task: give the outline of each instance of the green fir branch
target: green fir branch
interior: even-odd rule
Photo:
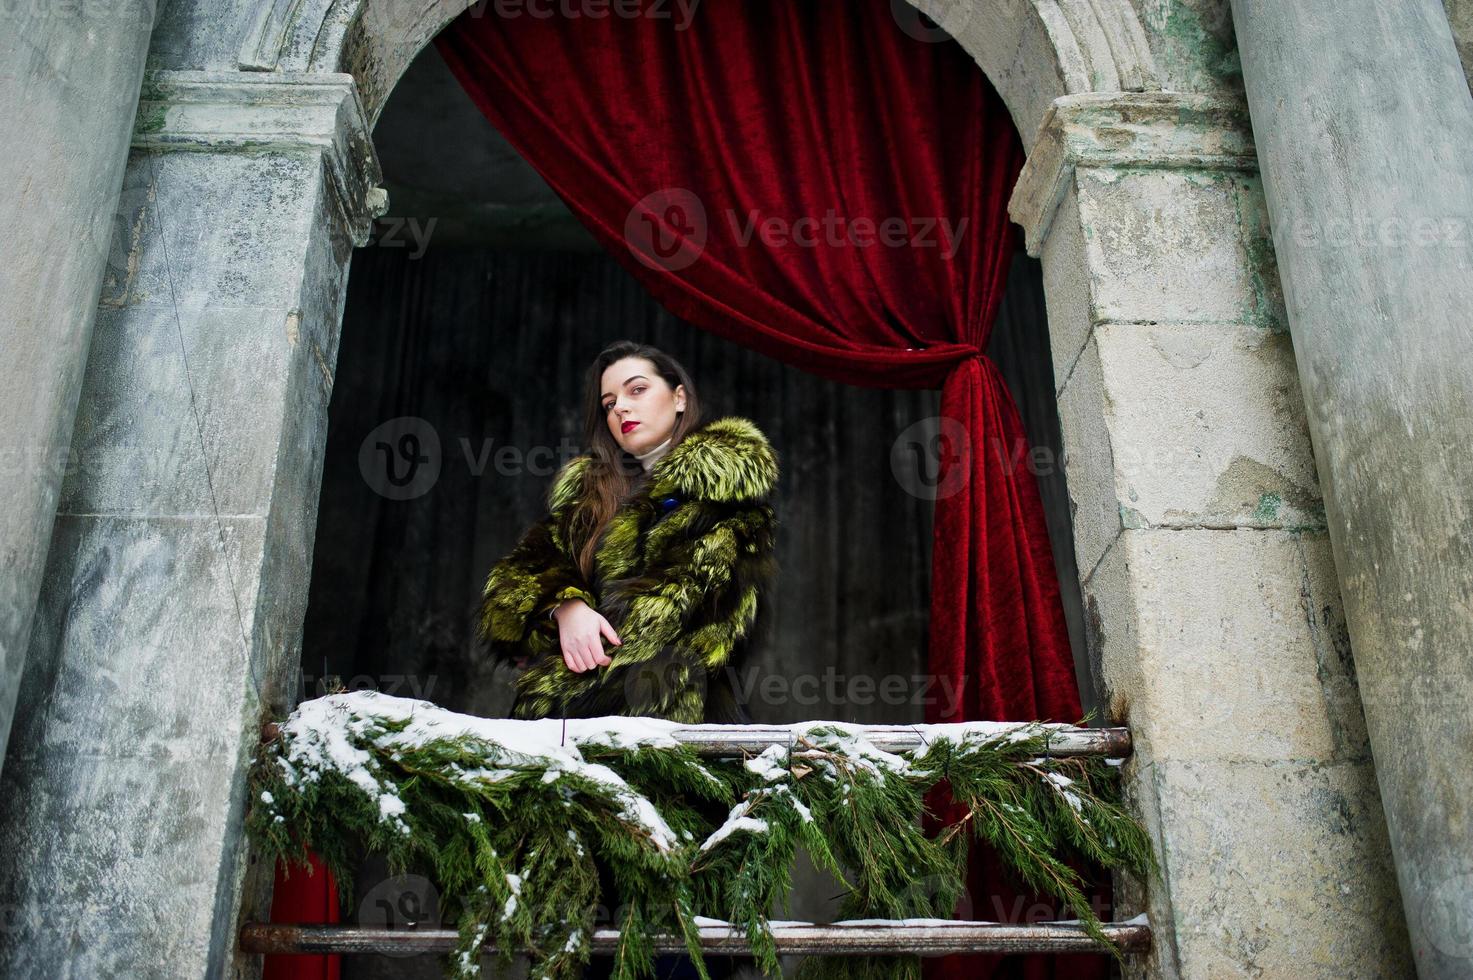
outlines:
[[[1052,730],[1038,724],[935,738],[919,753],[890,754],[840,725],[799,726],[793,748],[776,745],[749,759],[706,759],[652,727],[650,737],[602,737],[566,744],[527,737],[538,723],[475,719],[419,703],[360,691],[303,702],[252,767],[247,831],[259,853],[294,870],[316,851],[336,877],[344,908],[351,907],[353,869],[367,853],[383,855],[394,875],[421,868],[435,880],[445,920],[457,922],[458,945],[447,961],[447,975],[463,980],[479,977],[483,954],[504,965],[526,953],[531,980],[577,980],[588,961],[599,903],[619,910],[613,980],[636,980],[653,974],[655,933],[679,934],[704,979],[697,917],[723,920],[742,932],[759,968],[772,977],[782,972],[768,917],[775,907],[787,912],[795,854],[801,846],[841,887],[840,918],[951,918],[965,887],[968,849],[974,841],[989,844],[1027,887],[1057,897],[1101,945],[1120,959],[1084,894],[1082,876],[1066,862],[1076,858],[1151,880],[1160,874],[1146,833],[1120,802],[1118,768],[1099,758],[1050,756]],[[800,966],[799,980],[920,980],[919,956],[808,956]],[[929,835],[923,830],[924,796],[943,779],[964,811],[961,819]],[[617,895],[601,896],[600,866],[607,869]]]

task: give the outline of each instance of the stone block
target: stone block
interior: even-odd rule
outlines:
[[[0,887],[9,938],[0,947],[0,973],[13,977],[221,976],[214,954],[214,924],[229,913],[229,901],[221,901],[222,846],[227,838],[218,828],[238,824],[243,807],[244,761],[234,753],[194,754],[186,760],[158,756],[146,743],[129,750],[125,739],[117,738],[109,753],[60,751],[35,758],[9,758],[4,773],[8,804],[4,824],[9,846],[28,856],[25,875],[5,875]],[[54,779],[56,768],[65,767],[67,780]],[[34,788],[28,793],[14,793],[16,784]]]
[[[1084,348],[1059,397],[1059,410],[1066,477],[1072,513],[1076,558],[1081,577],[1085,579],[1121,529],[1121,511],[1116,484],[1112,437],[1107,418],[1104,386],[1098,350],[1092,342]]]
[[[11,938],[0,945],[0,972],[8,976],[55,975],[59,963],[73,976],[134,976],[144,963],[167,964],[170,975],[217,975],[218,937],[233,927],[236,852],[247,761],[254,750],[260,707],[253,621],[266,522],[257,518],[126,518],[93,515],[58,518],[0,791],[13,805],[0,809],[0,827],[13,855],[24,856],[25,873],[0,876]]]
[[[27,661],[10,758],[49,757],[57,754],[146,755],[158,764],[185,765],[233,746],[255,718],[255,678],[248,659],[266,523],[258,518],[61,516],[58,520]]]
[[[1342,757],[1345,730],[1359,702],[1345,703],[1352,682],[1341,665],[1323,659],[1322,631],[1311,623],[1317,593],[1308,592],[1309,571],[1296,535],[1277,531],[1125,529],[1084,585],[1112,722],[1130,725],[1138,752],[1151,760],[1335,760]]]
[[[134,149],[130,157],[101,300],[104,307],[149,304],[194,308],[232,306],[297,306],[304,249],[313,221],[322,165],[318,150],[304,147],[301,152],[157,152]]]
[[[290,343],[290,310],[242,307],[181,309],[145,305],[100,311],[73,436],[74,464],[62,490],[61,513],[142,515],[267,514],[277,462],[284,394],[294,357],[309,363],[313,376],[317,371],[310,350]]]
[[[1414,975],[1393,863],[1372,767],[1369,762],[1309,766],[1293,759],[1276,762],[1156,760],[1148,774],[1161,810],[1162,854],[1167,873],[1181,980],[1252,977],[1312,980],[1401,980]]]
[[[1274,248],[1271,222],[1260,176],[1256,173],[1239,172],[1233,175],[1243,244],[1249,261],[1249,271],[1253,292],[1253,311],[1251,322],[1256,326],[1285,332],[1289,330],[1285,301]]]
[[[1226,172],[1156,169],[1125,170],[1090,167],[1076,171],[1076,184],[1091,281],[1094,322],[1179,322],[1250,323],[1257,304],[1249,260],[1242,241],[1236,185]]]
[[[143,304],[171,305],[171,297],[168,267],[160,238],[155,185],[153,177],[154,159],[145,152],[134,150],[129,153],[117,208],[112,218],[112,229],[99,300],[100,307],[104,310]]]
[[[1324,516],[1293,354],[1287,334],[1240,325],[1142,324],[1105,323],[1096,327],[1091,340],[1101,364],[1105,424],[1109,431],[1123,526],[1324,528]]]
[[[1371,753],[1349,635],[1328,532],[1303,533],[1296,538],[1306,572],[1301,590],[1317,664],[1317,675],[1324,690],[1337,757],[1347,759],[1369,759]]]
[[[1085,347],[1092,326],[1089,276],[1086,271],[1084,239],[1079,219],[1076,195],[1071,186],[1059,207],[1040,255],[1044,278],[1046,308],[1056,392],[1062,392]]]

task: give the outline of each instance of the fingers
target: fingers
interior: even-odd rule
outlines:
[[[578,635],[572,630],[560,630],[560,636],[563,658],[570,671],[583,672],[598,666],[609,666],[613,661],[603,648],[602,638],[606,638],[615,646],[621,645],[622,641],[608,620],[601,615],[595,614],[598,626],[595,632],[585,635]]]
[[[595,636],[597,663],[602,666],[607,666],[613,661],[603,649],[599,635],[605,637],[616,646],[621,645],[622,641],[606,618],[600,615],[598,619],[599,625],[599,634]]]
[[[580,639],[569,637],[563,642],[563,657],[569,669],[575,672],[584,672],[593,666],[592,658],[587,652],[584,642]]]
[[[592,669],[596,666],[606,666],[613,661],[604,653],[597,632],[590,637],[567,637],[563,644],[563,659],[571,671],[580,672]]]

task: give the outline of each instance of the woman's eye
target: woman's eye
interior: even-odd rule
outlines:
[[[639,394],[645,390],[646,386],[637,386],[633,391],[634,394]]]

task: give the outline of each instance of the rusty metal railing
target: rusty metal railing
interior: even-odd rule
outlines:
[[[798,735],[787,725],[700,725],[671,730],[673,737],[701,754],[715,756],[759,753],[773,744],[795,747]],[[1130,754],[1132,742],[1127,728],[1082,728],[1061,725],[1047,726],[1049,754],[1056,756],[1096,755],[1110,757],[1122,757]],[[854,725],[836,723],[868,740],[877,748],[889,752],[923,751],[927,742],[924,726],[906,725]]]
[[[932,920],[864,920],[824,924],[775,923],[770,927],[778,954],[899,955],[936,956],[955,953],[1098,952],[1101,947],[1076,923],[1018,924]],[[458,934],[450,929],[394,929],[321,925],[266,924],[252,923],[243,928],[239,945],[243,952],[258,954],[442,954],[452,951]],[[703,924],[699,928],[702,951],[714,955],[742,955],[750,953],[749,941],[741,928]],[[1127,923],[1107,923],[1102,926],[1107,937],[1123,951],[1136,952],[1149,948],[1151,935],[1148,923],[1134,920]],[[613,928],[596,929],[591,936],[592,953],[612,953],[618,945],[619,931]],[[686,947],[680,935],[657,933],[651,937],[656,952],[683,952]]]

